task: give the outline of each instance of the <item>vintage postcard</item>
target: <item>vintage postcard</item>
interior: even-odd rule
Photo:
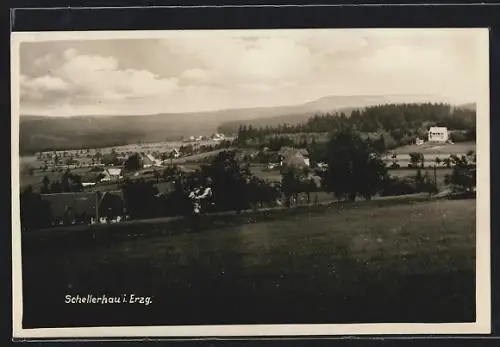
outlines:
[[[457,334],[490,334],[489,37],[488,29],[353,29],[36,32],[12,32],[12,99],[13,333],[15,338],[158,337],[208,337]]]

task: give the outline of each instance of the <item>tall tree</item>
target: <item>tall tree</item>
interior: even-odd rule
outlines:
[[[249,183],[252,176],[248,165],[241,167],[238,162],[234,151],[222,151],[214,158],[210,164],[202,166],[200,173],[200,180],[206,180],[206,178],[211,178],[213,189],[213,200],[218,209],[241,211],[249,206]]]
[[[413,152],[409,154],[410,158],[410,161],[412,168],[423,168],[425,159],[423,153],[419,152]]]
[[[131,171],[135,171],[140,170],[143,166],[143,164],[141,156],[139,153],[135,153],[130,156],[129,156],[125,162],[124,166],[125,170]]]
[[[132,218],[144,218],[153,217],[157,215],[159,211],[159,202],[157,198],[158,190],[152,182],[147,182],[143,179],[135,181],[126,180],[123,185],[123,193],[126,209]]]
[[[282,171],[282,178],[281,185],[283,193],[285,197],[286,204],[289,208],[291,205],[291,199],[294,198],[296,202],[301,189],[301,178],[299,170],[293,166],[287,166]]]
[[[46,194],[50,192],[50,180],[47,175],[45,175],[42,181],[42,186],[40,191],[42,194]]]
[[[61,179],[61,183],[62,191],[65,192],[69,192],[71,191],[70,186],[70,176],[69,178],[70,173],[69,170],[66,170],[63,175]]]
[[[342,130],[333,135],[327,146],[328,170],[322,174],[323,182],[323,186],[329,191],[334,193],[337,198],[353,201],[359,196],[369,199],[380,189],[382,182],[387,175],[387,169],[380,157],[360,136],[357,132],[350,130]]]

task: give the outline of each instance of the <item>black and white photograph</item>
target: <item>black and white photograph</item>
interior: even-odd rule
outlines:
[[[432,334],[490,334],[489,77],[489,30],[480,28],[377,29],[311,29],[15,32],[11,34],[12,94],[12,178],[14,338],[296,336]]]

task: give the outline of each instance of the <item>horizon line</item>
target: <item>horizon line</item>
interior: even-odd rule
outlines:
[[[445,101],[450,98],[432,94],[417,94],[407,93],[405,94],[368,94],[334,95],[328,95],[297,104],[290,104],[270,106],[260,106],[233,108],[225,108],[204,110],[177,112],[159,112],[149,113],[121,114],[117,113],[101,114],[86,114],[84,113],[60,116],[57,116],[40,113],[19,113],[19,117],[36,117],[59,118],[88,117],[120,117],[143,116],[168,115],[190,114],[203,113],[215,113],[219,112],[258,109],[268,109],[286,107],[298,107],[303,106],[331,97],[388,97],[395,96],[400,97],[423,96],[434,98],[442,99],[441,103],[448,104],[452,106],[457,106],[471,104],[477,104],[477,102],[472,100],[459,102],[453,102]],[[410,104],[415,103],[419,104],[424,103],[435,103],[438,101],[434,101],[428,100],[430,101],[386,102],[390,104]],[[367,105],[349,106],[342,106],[332,109],[332,111],[348,108],[362,108],[376,105],[365,104]]]

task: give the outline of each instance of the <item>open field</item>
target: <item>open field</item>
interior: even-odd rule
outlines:
[[[272,181],[281,181],[282,176],[279,169],[269,170],[265,169],[267,165],[261,164],[251,164],[250,168],[252,173],[258,177],[265,180]]]
[[[431,167],[436,165],[435,159],[438,158],[441,160],[440,167],[445,167],[445,164],[441,161],[448,158],[452,155],[465,155],[470,151],[476,151],[476,142],[462,142],[460,143],[439,145],[437,144],[424,143],[423,145],[418,146],[414,144],[397,148],[391,152],[397,153],[397,162],[401,168],[407,168],[410,163],[411,163],[409,154],[413,152],[421,152],[424,156],[424,167]],[[387,165],[391,165],[393,161],[391,153],[383,157],[383,158]]]
[[[19,158],[19,162],[21,166],[24,165],[31,165],[38,164],[41,162],[43,166],[43,161],[39,161],[36,156],[20,156]]]
[[[39,190],[42,186],[44,176],[47,176],[51,182],[54,181],[60,181],[66,169],[61,167],[61,171],[53,171],[49,169],[45,172],[40,171],[36,171],[31,175],[26,172],[20,171],[20,185],[21,189],[23,189],[30,185],[32,186],[35,191]],[[85,177],[90,174],[89,168],[76,168],[69,170],[74,174],[79,175]]]
[[[252,173],[260,178],[271,181],[281,181],[281,174],[279,170],[265,170],[262,165],[257,164],[251,166]],[[411,169],[402,167],[401,169],[389,169],[389,175],[397,177],[414,177],[416,174],[416,169]],[[450,168],[442,167],[438,167],[436,171],[436,176],[438,184],[438,187],[444,186],[444,181],[445,175],[450,174],[453,170]],[[428,174],[431,179],[434,179],[434,172],[433,168],[426,167],[421,171],[423,175]]]
[[[435,144],[427,142],[423,144],[418,146],[414,144],[397,148],[392,151],[398,154],[398,158],[402,159],[410,153],[415,152],[422,152],[424,156],[429,155],[444,155],[448,156],[451,154],[465,154],[471,150],[476,151],[476,143],[473,141],[466,142],[462,142],[451,144]]]
[[[229,148],[225,148],[223,149],[219,149],[207,152],[195,154],[171,160],[167,160],[167,162],[171,162],[173,164],[179,164],[190,163],[200,161],[202,161],[208,158],[216,156],[219,153],[223,151],[227,151],[234,150]]]
[[[124,229],[124,233],[133,234],[133,227],[155,231],[155,236],[132,237],[125,240],[104,239],[85,248],[75,241],[58,248],[42,245],[36,249],[23,249],[24,327],[200,324],[399,322],[473,321],[475,317],[475,200],[439,200],[439,201],[382,205],[377,201],[333,205],[329,207],[304,209],[299,212],[282,212],[276,217],[258,222],[251,217],[239,216],[236,224],[226,217],[213,220],[200,232],[163,222],[140,224]],[[130,293],[154,297],[150,306],[128,305],[64,305],[64,295],[78,293],[117,295]]]

